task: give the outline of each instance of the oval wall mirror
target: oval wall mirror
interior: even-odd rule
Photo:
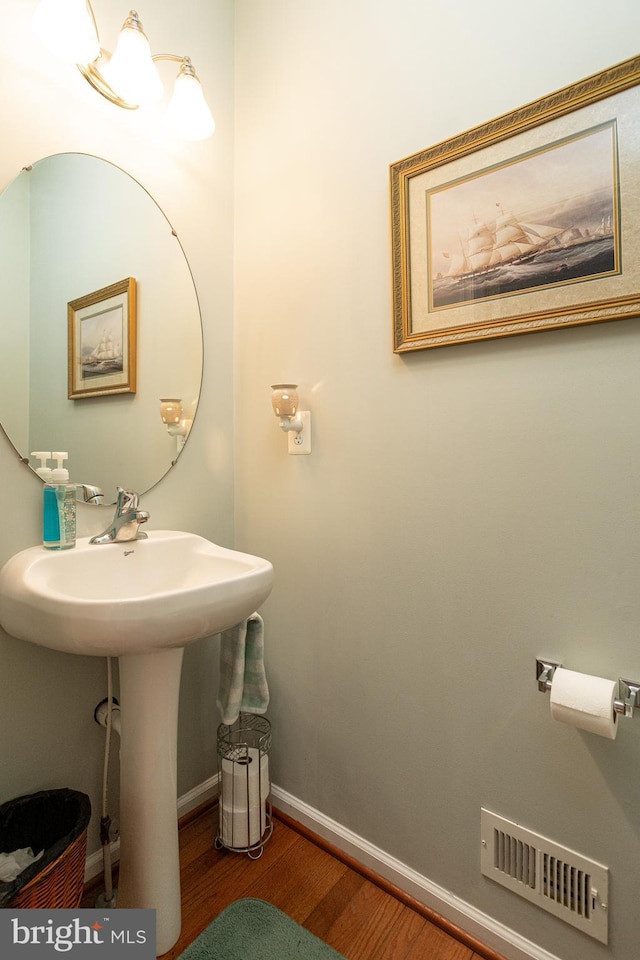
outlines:
[[[201,385],[203,354],[201,315],[193,278],[180,242],[162,210],[143,187],[120,168],[104,160],[84,154],[61,154],[44,158],[22,171],[0,196],[0,305],[0,423],[11,444],[34,470],[39,464],[32,455],[36,451],[66,451],[71,481],[101,487],[106,504],[114,501],[117,486],[129,487],[142,494],[156,484],[176,462],[194,418]],[[180,399],[182,410],[177,423],[167,425],[161,420],[160,401]]]

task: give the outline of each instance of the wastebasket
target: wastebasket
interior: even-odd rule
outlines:
[[[215,846],[246,853],[253,859],[260,857],[273,829],[270,799],[269,755],[271,746],[271,727],[267,717],[246,713],[240,713],[238,720],[232,725],[221,724],[218,728],[219,810],[219,824]]]
[[[40,858],[25,868],[12,882],[0,882],[0,908],[74,909],[80,905],[83,894],[88,825],[91,814],[90,798],[84,794],[67,788],[44,791],[16,798],[0,806],[0,852],[10,852],[30,846],[35,854],[44,851]]]

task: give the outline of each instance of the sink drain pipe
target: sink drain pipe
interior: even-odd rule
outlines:
[[[120,709],[117,701],[112,695],[112,658],[107,656],[107,698],[97,705],[94,711],[94,720],[106,728],[103,769],[101,818],[100,823],[100,835],[103,857],[104,893],[100,894],[96,901],[96,907],[105,908],[111,908],[116,906],[116,891],[113,887],[111,853],[111,845],[113,823],[108,812],[108,780],[111,738],[112,729],[120,734]]]

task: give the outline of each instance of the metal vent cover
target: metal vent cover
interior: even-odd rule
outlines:
[[[482,808],[481,813],[481,873],[603,943],[608,943],[608,868],[515,823]]]

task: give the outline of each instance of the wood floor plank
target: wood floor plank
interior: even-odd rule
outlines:
[[[189,825],[189,831],[185,828],[179,832],[180,858],[181,869],[184,871],[194,861],[211,850],[214,828],[210,814],[199,817]]]
[[[365,881],[330,928],[325,938],[328,943],[350,960],[368,960],[375,951],[386,960],[394,960],[393,956],[386,952],[390,936],[391,927],[398,922],[404,910],[403,906],[369,881]]]
[[[265,900],[277,907],[297,922],[303,924],[308,916],[348,870],[346,866],[336,861],[319,848],[299,835],[295,844],[286,851],[273,866],[247,888],[247,895]]]
[[[196,859],[192,860],[181,872],[183,930],[178,943],[165,955],[167,960],[177,957],[196,936],[223,910],[235,900],[252,895],[251,888],[286,852],[297,840],[296,834],[290,831],[279,831],[274,829],[273,835],[266,844],[262,856],[254,861],[246,855],[226,850],[216,850],[214,846],[215,831],[211,832],[209,848]]]
[[[426,921],[426,925],[412,945],[404,960],[423,960],[427,957],[431,960],[473,960],[478,957],[473,951],[458,941],[452,938],[430,922]]]
[[[362,876],[348,869],[343,875],[307,917],[303,925],[311,932],[325,941],[329,932],[337,917],[341,915],[366,881]]]
[[[390,923],[386,938],[378,943],[370,956],[370,960],[406,960],[414,944],[428,922],[413,911],[405,912],[404,907],[396,922]]]
[[[349,960],[502,960],[497,954],[469,938],[467,946],[443,930],[393,892],[376,882],[375,876],[357,869],[358,865],[340,858],[309,831],[297,829],[292,821],[275,818],[273,834],[265,845],[262,856],[254,861],[245,854],[215,849],[217,810],[209,809],[195,815],[180,830],[180,846],[182,905],[182,932],[176,945],[160,959],[175,960],[209,923],[231,903],[244,897],[256,897],[270,902],[333,947]],[[95,883],[86,890],[82,906],[93,907],[100,888]],[[113,884],[117,886],[116,870]]]

